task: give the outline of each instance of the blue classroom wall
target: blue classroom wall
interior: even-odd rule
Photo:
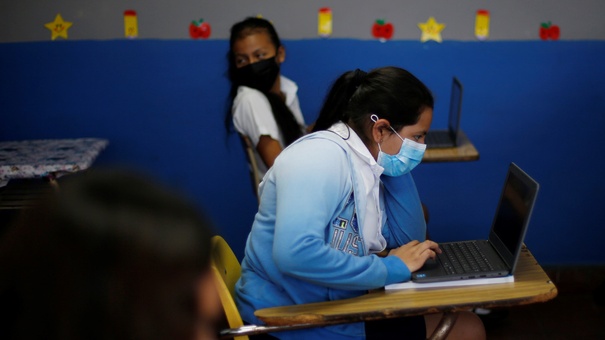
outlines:
[[[347,69],[395,65],[409,69],[430,87],[436,96],[434,128],[445,128],[451,76],[456,75],[464,84],[462,127],[481,154],[480,161],[470,162],[421,164],[414,173],[422,199],[429,206],[431,217],[429,226],[432,238],[441,241],[486,236],[509,162],[514,161],[541,183],[541,189],[526,241],[535,257],[543,264],[604,264],[605,255],[599,248],[605,234],[601,223],[605,218],[599,199],[604,191],[602,148],[605,144],[605,68],[602,64],[605,43],[600,41],[468,42],[421,43],[414,41],[392,41],[386,42],[340,39],[285,40],[287,59],[282,68],[284,74],[297,81],[302,109],[308,122],[314,121],[330,82]],[[211,216],[218,232],[224,235],[240,259],[256,207],[241,146],[236,136],[226,134],[223,121],[229,84],[225,77],[227,41],[221,40],[197,41],[181,40],[66,41],[0,44],[0,140],[52,138],[99,137],[110,139],[110,145],[98,159],[96,165],[125,165],[148,172],[187,194]]]

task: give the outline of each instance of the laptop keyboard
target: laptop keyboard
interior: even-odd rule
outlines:
[[[467,242],[448,243],[440,245],[443,251],[442,253],[437,256],[447,274],[460,274],[493,270],[493,267],[485,256],[481,252],[477,242],[471,241]]]
[[[453,145],[449,133],[446,131],[432,131],[432,132],[426,135],[425,143],[426,143],[428,148],[434,147],[451,146]]]

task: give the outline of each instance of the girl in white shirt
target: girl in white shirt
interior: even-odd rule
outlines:
[[[237,132],[249,138],[255,148],[257,163],[261,177],[272,164],[282,149],[304,134],[305,126],[297,95],[297,84],[280,74],[280,64],[285,61],[285,48],[281,43],[273,25],[265,19],[252,17],[231,26],[230,49],[228,54],[229,68],[229,75],[232,85],[231,92],[232,106],[226,117],[225,123],[228,130],[233,126]]]

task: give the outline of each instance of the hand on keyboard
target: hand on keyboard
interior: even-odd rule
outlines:
[[[429,258],[434,259],[441,251],[438,244],[429,240],[422,242],[416,240],[408,243],[400,247],[393,249],[389,252],[389,256],[397,256],[403,261],[411,272],[413,272],[421,268]]]

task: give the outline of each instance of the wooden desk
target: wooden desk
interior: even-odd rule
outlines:
[[[335,301],[261,309],[255,312],[256,316],[270,326],[298,325],[303,324],[316,326],[418,315],[442,312],[449,313],[467,310],[477,307],[487,308],[513,306],[542,302],[553,299],[557,294],[557,289],[526,247],[522,251],[515,275],[515,282],[489,285],[413,290],[387,291],[383,290],[375,291],[363,296]]]
[[[463,131],[460,131],[459,137],[460,143],[459,147],[451,148],[427,149],[424,156],[423,161],[424,163],[433,162],[445,162],[468,161],[479,160],[479,153]]]

